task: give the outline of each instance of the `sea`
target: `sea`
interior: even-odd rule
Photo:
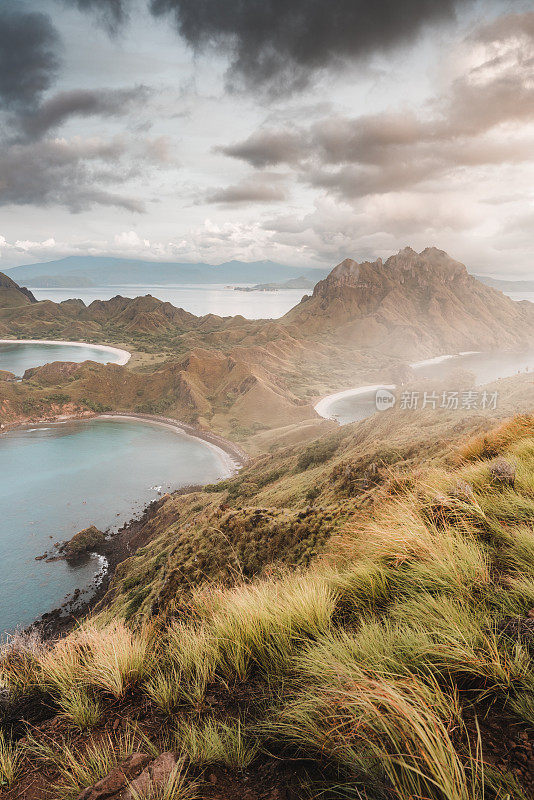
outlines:
[[[98,556],[90,557],[81,565],[71,566],[64,561],[35,560],[46,552],[54,552],[54,544],[70,538],[78,531],[92,524],[111,533],[135,515],[140,514],[146,505],[166,491],[189,485],[213,482],[229,474],[228,461],[221,456],[220,452],[201,440],[189,437],[177,430],[151,423],[116,418],[38,425],[25,429],[16,429],[0,436],[0,635],[30,623],[45,612],[57,607],[78,588],[90,592],[100,569],[104,566]]]
[[[148,294],[198,316],[213,314],[223,317],[241,315],[248,319],[269,318],[278,318],[282,316],[300,301],[306,292],[302,290],[241,291],[231,285],[216,284],[198,285],[123,285],[77,289],[31,288],[37,300],[48,299],[58,303],[68,299],[79,298],[87,305],[95,300],[108,300],[118,295],[131,298]],[[250,288],[252,284],[239,284],[243,288]]]

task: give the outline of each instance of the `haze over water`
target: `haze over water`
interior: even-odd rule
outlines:
[[[284,315],[302,299],[307,290],[298,289],[244,292],[222,284],[200,285],[123,285],[89,288],[32,288],[32,292],[38,301],[48,299],[57,303],[74,298],[82,299],[86,305],[95,300],[108,300],[118,295],[131,298],[148,294],[198,316],[213,314],[220,316],[230,316],[241,315],[249,319],[270,318],[278,318]]]
[[[415,369],[416,377],[435,380],[437,388],[443,389],[442,382],[446,382],[450,377],[450,386],[446,389],[453,391],[459,389],[454,380],[454,374],[459,370],[471,372],[475,375],[475,381],[478,386],[528,370],[534,372],[534,351],[529,349],[522,352],[510,352],[474,353],[431,364],[426,364]],[[331,402],[327,414],[343,425],[363,420],[377,412],[375,401],[376,390],[341,398]],[[400,398],[400,389],[395,394]],[[431,385],[428,391],[432,391]]]
[[[29,624],[43,613],[61,604],[67,594],[90,583],[99,565],[95,558],[75,569],[63,561],[48,563],[34,559],[67,538],[92,523],[102,530],[115,530],[159,496],[152,487],[161,485],[163,492],[186,485],[209,483],[223,477],[227,471],[219,455],[205,443],[159,425],[134,421],[113,419],[50,425],[43,424],[29,430],[14,430],[0,437],[0,634],[17,626]]]

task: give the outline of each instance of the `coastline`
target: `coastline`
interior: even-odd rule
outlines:
[[[92,418],[101,419],[124,418],[165,426],[181,432],[189,437],[202,440],[213,450],[218,452],[224,463],[228,466],[231,473],[235,473],[240,468],[249,460],[248,454],[236,444],[215,433],[197,428],[192,425],[168,417],[132,412],[107,412]]]
[[[104,352],[108,352],[118,356],[120,359],[111,363],[123,366],[131,359],[132,354],[128,351],[108,345],[104,345],[77,341],[53,340],[17,339],[0,339],[0,345],[5,344],[40,344],[63,345],[78,347],[89,347]]]
[[[89,586],[76,591],[58,607],[42,614],[25,630],[37,630],[45,638],[53,638],[67,633],[75,624],[89,613],[103,600],[117,566],[132,555],[149,540],[141,534],[144,527],[166,499],[164,495],[147,504],[140,517],[133,517],[108,539],[101,548],[96,548],[93,554],[103,558],[100,568]],[[221,480],[231,477],[250,459],[247,453],[236,444],[214,433],[196,428],[192,425],[170,418],[130,412],[107,412],[103,414],[90,414],[66,416],[52,420],[44,420],[20,423],[12,426],[8,430],[31,428],[44,422],[51,424],[59,424],[70,421],[78,421],[83,422],[97,419],[126,419],[163,426],[188,437],[202,440],[212,451],[216,452],[224,466],[227,473]],[[178,488],[168,494],[176,496],[202,490],[202,485],[190,485]]]
[[[329,414],[331,405],[341,399],[349,397],[354,397],[381,389],[392,391],[397,388],[397,384],[373,384],[369,385],[363,385],[325,396],[319,399],[313,407],[316,412],[322,417],[326,419],[336,419]],[[470,355],[476,355],[482,351],[464,351],[454,354],[444,354],[408,364],[413,369],[415,369]]]

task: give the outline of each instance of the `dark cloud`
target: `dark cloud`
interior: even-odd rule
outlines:
[[[504,17],[474,33],[466,46],[476,40],[484,44],[484,55],[478,64],[453,81],[448,91],[432,103],[423,118],[410,111],[403,113],[385,112],[353,118],[329,116],[305,128],[260,129],[244,140],[218,149],[229,156],[240,159],[254,167],[290,165],[302,182],[350,200],[373,194],[401,191],[438,179],[461,169],[532,161],[533,143],[531,134],[525,123],[534,122],[534,13]]]
[[[55,129],[68,119],[72,117],[88,117],[92,116],[119,117],[127,113],[137,104],[145,102],[148,96],[147,87],[139,86],[129,89],[118,89],[76,90],[59,93],[43,103],[30,113],[20,116],[18,123],[26,136],[31,139],[38,139],[51,130]]]
[[[253,178],[248,178],[234,185],[215,190],[207,196],[206,202],[211,203],[234,205],[250,203],[271,203],[287,199],[287,191],[281,183],[283,176],[266,174]]]
[[[121,141],[107,142],[99,140],[76,140],[69,142],[62,140],[51,140],[29,144],[16,144],[0,149],[0,205],[24,205],[33,204],[43,206],[56,204],[66,206],[75,212],[80,212],[96,204],[116,206],[139,212],[144,209],[137,199],[122,196],[111,190],[102,188],[123,182],[134,175],[137,171],[121,162],[127,150]]]
[[[16,110],[31,108],[37,104],[43,92],[49,89],[55,79],[59,66],[58,53],[61,47],[61,42],[58,34],[49,17],[41,13],[29,13],[8,8],[0,11],[0,100],[3,107]]]
[[[252,88],[267,84],[273,92],[299,88],[307,83],[312,72],[366,56],[413,40],[425,25],[453,18],[458,6],[470,4],[472,0],[377,0],[328,0],[201,0],[151,0],[151,9],[155,15],[171,14],[182,37],[196,49],[214,45],[227,51],[231,58],[230,79]]]

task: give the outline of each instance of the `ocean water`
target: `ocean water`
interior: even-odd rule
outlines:
[[[436,391],[443,391],[445,383],[445,391],[454,391],[458,389],[453,376],[459,370],[466,370],[473,373],[479,386],[526,371],[534,372],[534,349],[520,352],[502,352],[470,354],[432,364],[423,365],[415,369],[418,376],[436,381]],[[378,411],[375,403],[376,393],[375,390],[357,395],[344,397],[332,402],[328,408],[328,415],[343,425],[365,419]],[[446,383],[450,377],[450,387],[448,390]],[[401,391],[397,390],[395,394],[399,399]],[[432,391],[431,383],[428,391]]]
[[[40,344],[24,343],[0,344],[0,370],[10,371],[18,377],[22,377],[26,369],[43,365],[55,361],[70,361],[79,363],[88,360],[104,363],[112,362],[117,363],[120,359],[120,355],[115,353],[98,349],[89,345],[85,346],[78,346],[55,344]]]
[[[230,316],[241,315],[248,319],[271,318],[279,318],[297,304],[307,292],[302,290],[291,290],[242,292],[221,284],[210,284],[206,285],[122,285],[91,288],[69,288],[65,289],[45,288],[31,288],[37,300],[49,299],[55,302],[61,302],[68,299],[77,298],[82,299],[87,305],[95,299],[108,300],[117,295],[132,298],[149,294],[198,316],[202,316],[210,313],[221,316]]]
[[[228,467],[219,454],[204,442],[160,425],[121,419],[36,425],[33,429],[19,429],[0,436],[0,634],[31,622],[43,613],[59,606],[75,589],[89,586],[99,567],[98,559],[90,558],[81,566],[73,567],[62,561],[49,563],[34,560],[55,544],[68,538],[92,523],[102,530],[115,530],[159,496],[153,487],[162,486],[162,492],[184,486],[215,481],[228,474]]]

